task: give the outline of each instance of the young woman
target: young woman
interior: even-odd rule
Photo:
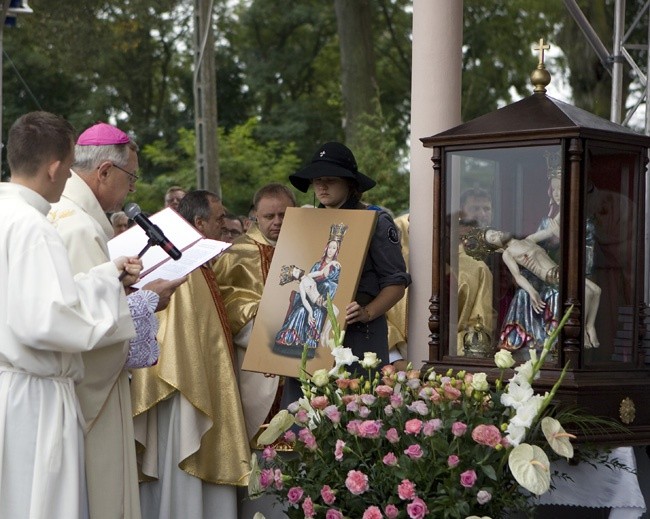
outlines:
[[[365,352],[375,352],[383,364],[389,363],[386,312],[403,297],[405,289],[411,282],[401,251],[399,234],[393,220],[387,212],[376,206],[369,206],[361,202],[362,193],[375,186],[375,181],[358,171],[356,160],[350,149],[338,142],[330,142],[321,146],[307,167],[289,176],[292,185],[304,193],[312,186],[322,209],[378,210],[377,223],[373,234],[355,298],[345,309],[347,328],[343,344],[362,360]]]

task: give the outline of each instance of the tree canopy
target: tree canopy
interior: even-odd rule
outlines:
[[[214,0],[217,83],[219,164],[224,202],[233,212],[246,213],[253,192],[264,182],[285,180],[292,171],[308,162],[316,148],[325,141],[350,139],[361,170],[376,178],[380,184],[366,195],[368,200],[398,212],[408,210],[409,178],[407,166],[410,108],[412,2],[405,0],[363,0],[359,24],[365,34],[354,34],[354,26],[336,18],[345,2],[313,0],[242,0],[238,2]],[[141,147],[141,171],[144,181],[133,196],[149,212],[160,207],[165,189],[172,184],[194,187],[193,6],[181,0],[87,0],[81,4],[57,0],[31,0],[34,14],[19,17],[16,28],[5,28],[3,76],[3,136],[16,117],[30,110],[42,109],[62,114],[80,130],[99,120],[107,120],[132,133]],[[550,5],[540,0],[464,0],[462,118],[467,121],[530,93],[528,77],[537,63],[530,46],[541,37],[562,47],[564,57],[552,64],[555,72],[567,73],[577,105],[606,116],[611,82],[560,3]],[[592,20],[603,41],[610,41],[614,1],[590,2],[578,2]],[[362,86],[346,68],[362,59],[367,80]],[[370,38],[366,54],[348,50],[364,38]],[[354,138],[348,133],[353,120]]]

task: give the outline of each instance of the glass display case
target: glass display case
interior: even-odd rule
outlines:
[[[421,140],[432,149],[434,182],[433,261],[429,355],[430,365],[489,371],[497,349],[509,349],[517,361],[528,360],[531,348],[539,350],[569,308],[572,314],[549,355],[538,386],[550,388],[567,362],[570,369],[562,385],[560,398],[621,421],[635,432],[626,442],[650,439],[650,410],[641,404],[650,385],[645,347],[649,334],[644,292],[645,182],[649,138],[547,96],[542,90],[530,97],[442,133]],[[635,413],[622,415],[621,408],[631,405]]]

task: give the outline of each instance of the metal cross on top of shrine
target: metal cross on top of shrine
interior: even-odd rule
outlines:
[[[544,66],[544,51],[546,50],[550,50],[550,45],[548,44],[544,44],[544,39],[540,38],[538,45],[532,49],[539,52],[539,59],[538,66]]]
[[[544,50],[550,50],[550,44],[544,44],[543,38],[540,38],[539,43],[532,49],[539,52],[539,61],[537,66],[531,75],[531,81],[534,87],[534,93],[546,93],[546,87],[551,81],[550,73],[546,69],[544,62]]]

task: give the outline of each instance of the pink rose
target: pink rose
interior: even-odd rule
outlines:
[[[362,519],[383,519],[383,515],[378,507],[373,505],[373,506],[368,507],[364,512]]]
[[[391,404],[384,407],[384,414],[385,412],[386,416],[392,416],[394,413],[394,409]]]
[[[302,508],[305,515],[305,519],[310,519],[314,517],[314,506],[311,497],[306,497],[302,504]]]
[[[296,412],[295,417],[295,421],[300,424],[304,424],[308,422],[309,421],[309,417],[307,412],[303,407]]]
[[[339,439],[337,439],[335,449],[335,459],[340,462],[343,458],[344,452],[344,448],[346,444],[345,442]]]
[[[461,422],[453,422],[451,430],[453,435],[457,437],[459,437],[464,435],[467,429],[467,425],[465,423]]]
[[[359,435],[359,426],[362,422],[359,420],[351,420],[347,425],[347,431],[351,434],[355,436]]]
[[[416,485],[409,480],[403,480],[398,486],[398,496],[403,500],[412,500],[416,495],[415,489]]]
[[[387,505],[384,511],[387,519],[395,519],[399,516],[399,511],[397,507],[392,504],[388,504],[390,505]]]
[[[359,425],[358,430],[358,436],[365,438],[380,438],[381,426],[382,422],[378,420],[365,420]]]
[[[288,431],[286,431],[284,435],[284,440],[288,443],[294,443],[296,439],[296,436],[294,432],[290,430]]]
[[[408,406],[407,405],[408,410],[419,415],[424,416],[428,414],[429,410],[426,403],[421,400],[416,400]]]
[[[266,446],[263,451],[262,455],[263,459],[267,460],[271,460],[275,458],[276,457],[276,453],[275,449],[271,446]]]
[[[296,504],[300,502],[304,493],[303,489],[300,487],[292,487],[288,490],[287,497],[288,501],[292,504]]]
[[[437,391],[435,391],[431,394],[430,399],[431,401],[435,403],[439,403],[442,399],[442,398],[441,394]]]
[[[282,477],[282,473],[280,469],[275,469],[273,476],[274,485],[276,489],[280,490],[283,488],[284,484]]]
[[[424,519],[428,513],[428,509],[425,502],[419,498],[415,498],[412,502],[407,505],[407,512],[410,519]]]
[[[447,460],[447,463],[450,468],[452,468],[456,467],[459,463],[459,458],[457,455],[453,455],[453,454],[449,456]]]
[[[266,488],[270,487],[274,480],[273,477],[273,470],[271,469],[263,469],[260,474],[259,482],[262,487],[262,488]]]
[[[391,406],[396,409],[402,407],[403,403],[403,399],[401,395],[402,394],[394,394],[390,396],[390,398]]]
[[[432,436],[434,433],[442,428],[442,419],[437,418],[426,421],[424,425],[422,432],[424,436]]]
[[[324,410],[325,415],[331,422],[336,424],[340,423],[341,415],[340,411],[336,405],[328,405]]]
[[[346,488],[354,495],[360,495],[368,490],[368,476],[362,472],[354,470],[350,470],[345,481]]]
[[[349,388],[350,382],[350,380],[349,379],[341,378],[336,380],[336,383],[339,389],[345,389]]]
[[[320,493],[324,503],[327,505],[331,505],[335,502],[336,498],[335,492],[333,491],[329,485],[325,485],[321,488]]]
[[[463,487],[469,488],[473,487],[477,479],[477,475],[473,469],[470,469],[460,474],[460,482]]]
[[[397,370],[396,370],[395,366],[391,364],[386,364],[388,365],[383,366],[381,370],[382,375],[386,377],[389,377],[396,373]]]
[[[315,436],[308,429],[304,428],[299,431],[299,438],[305,445],[309,450],[316,450],[317,446]]]
[[[447,383],[443,385],[443,389],[444,395],[448,400],[453,401],[457,400],[461,395],[461,391],[454,387],[449,383]]]
[[[489,446],[493,448],[500,444],[502,437],[499,429],[493,425],[479,425],[472,430],[472,438],[476,443]]]
[[[351,400],[353,401],[348,402],[346,406],[346,411],[354,413],[357,412],[358,408],[359,408],[358,404],[356,400]]]
[[[418,419],[410,419],[405,424],[404,432],[408,434],[415,435],[419,434],[422,428],[422,421]]]
[[[329,400],[327,396],[320,395],[322,396],[317,396],[311,399],[311,403],[310,401],[311,406],[315,409],[322,410],[326,408],[329,404]]]
[[[370,410],[369,408],[365,406],[361,406],[358,411],[358,415],[362,418],[367,418],[370,414]]]
[[[416,444],[413,444],[408,447],[404,452],[409,458],[414,459],[420,459],[423,455],[424,453],[420,445]]]
[[[375,389],[376,394],[381,398],[386,398],[390,397],[393,393],[393,388],[389,386],[385,385],[378,385]]]
[[[328,509],[326,513],[326,519],[344,519],[344,518],[343,514],[339,511],[335,509]]]
[[[390,452],[383,457],[383,463],[388,466],[396,466],[398,461],[394,453]]]
[[[391,443],[393,444],[398,442],[400,438],[398,433],[396,429],[394,428],[389,428],[391,429],[387,430],[385,435],[387,440]]]
[[[363,404],[367,405],[371,405],[375,403],[376,399],[375,395],[367,394],[368,393],[360,395],[360,398]]]

